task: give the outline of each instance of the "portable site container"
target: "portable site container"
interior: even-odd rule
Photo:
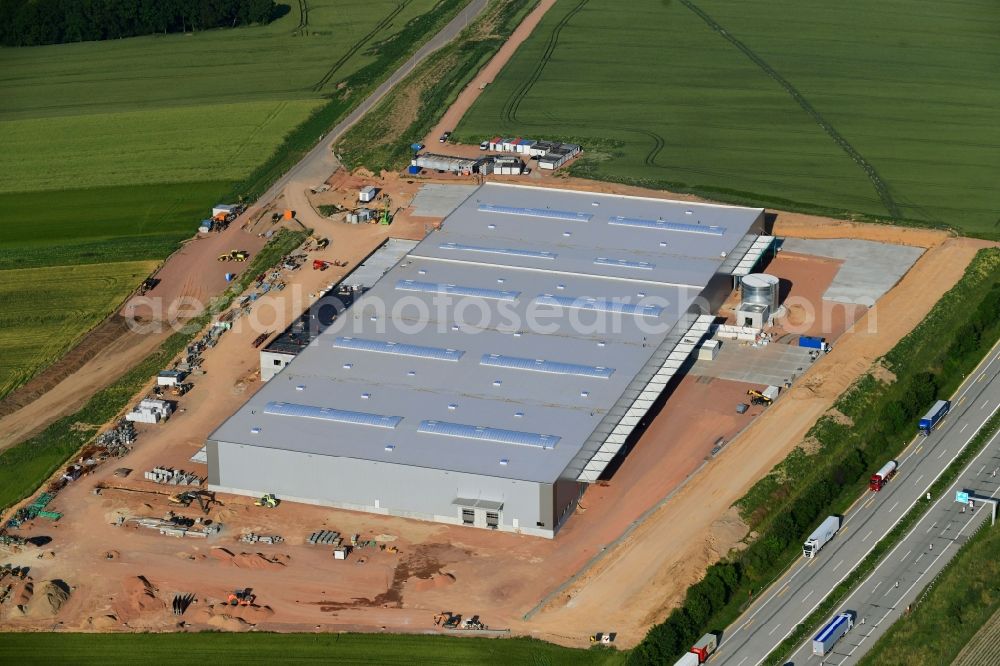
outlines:
[[[359,195],[359,202],[370,202],[374,200],[378,191],[374,186],[366,186],[360,190]]]

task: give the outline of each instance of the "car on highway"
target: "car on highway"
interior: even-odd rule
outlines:
[[[439,142],[442,143],[446,143],[452,134],[452,132],[448,131],[442,134],[439,138]]]

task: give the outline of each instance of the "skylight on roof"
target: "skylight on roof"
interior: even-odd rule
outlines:
[[[465,351],[450,349],[416,345],[349,337],[337,337],[333,346],[339,348],[390,354],[412,357],[448,361],[458,361],[464,355]]]
[[[614,368],[551,361],[540,359],[533,359],[494,354],[485,354],[481,357],[480,365],[547,373],[602,378],[608,378],[615,372]]]
[[[618,216],[611,216],[608,223],[613,226],[623,226],[653,229],[718,236],[723,236],[726,231],[725,227],[718,226],[670,222],[660,219],[656,220]]]
[[[499,248],[462,244],[450,242],[440,244],[439,248],[445,250],[452,250],[473,252],[502,255],[543,259],[554,259],[558,256],[554,252],[511,248]]]
[[[402,421],[402,417],[391,416],[298,404],[272,401],[267,403],[263,410],[264,414],[314,419],[340,423],[362,425],[381,428],[394,429]]]
[[[510,430],[504,429],[428,420],[423,420],[416,431],[422,433],[515,445],[528,446],[545,449],[553,449],[560,440],[559,436]]]
[[[512,302],[516,301],[521,292],[464,286],[451,284],[424,282],[405,279],[397,281],[395,289],[402,291],[409,291],[444,294],[458,296],[464,296]]]
[[[662,307],[650,305],[638,305],[603,299],[598,299],[587,297],[557,296],[549,294],[543,294],[535,297],[534,302],[538,304],[613,313],[629,314],[642,316],[657,317],[661,315],[663,311]]]
[[[479,212],[495,213],[540,218],[563,220],[586,222],[593,218],[593,214],[570,211],[564,211],[545,208],[540,208],[518,207],[494,204],[481,203],[477,205]]]
[[[623,259],[613,259],[605,257],[598,257],[594,259],[594,264],[629,268],[647,270],[651,270],[655,268],[655,264],[649,262]]]

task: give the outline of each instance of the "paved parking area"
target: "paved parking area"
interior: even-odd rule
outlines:
[[[427,217],[444,218],[450,214],[466,199],[467,199],[478,186],[472,185],[427,184],[422,186],[411,203],[413,210],[411,215],[415,217]]]
[[[787,238],[782,241],[781,250],[789,252],[838,259],[844,262],[822,298],[828,300],[870,306],[896,284],[924,252],[923,248],[851,239],[809,239]]]
[[[786,344],[771,343],[767,345],[758,347],[744,346],[736,340],[723,340],[718,354],[713,361],[696,360],[689,373],[696,376],[711,377],[754,384],[785,386],[785,382],[793,381],[804,373],[811,364],[810,349]]]

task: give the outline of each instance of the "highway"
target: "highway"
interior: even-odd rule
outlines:
[[[917,436],[899,456],[899,472],[879,493],[867,492],[844,514],[841,530],[813,559],[800,559],[747,609],[742,616],[723,632],[713,663],[728,666],[755,666],[764,660],[872,550],[881,536],[893,528],[915,503],[924,501],[929,488],[1000,405],[1000,341],[952,397],[952,410],[930,436]],[[1000,473],[993,477],[993,470],[1000,466],[1000,437],[994,437],[943,496],[931,498],[935,505],[841,607],[858,612],[857,626],[834,646],[834,654],[823,658],[811,656],[811,638],[797,649],[789,664],[855,664],[871,644],[913,601],[988,514],[979,502],[974,513],[963,513],[955,501],[955,489],[971,489],[981,496],[999,496]]]

